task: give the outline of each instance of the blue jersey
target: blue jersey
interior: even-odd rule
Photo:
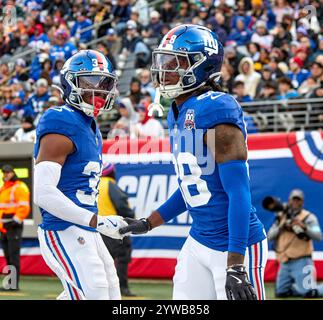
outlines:
[[[181,106],[172,105],[168,115],[168,122],[170,133],[171,150],[181,192],[186,204],[187,209],[193,220],[190,235],[200,243],[215,250],[228,251],[228,213],[229,199],[223,188],[219,175],[218,166],[203,140],[207,130],[221,123],[228,123],[237,126],[242,132],[245,138],[247,134],[241,107],[233,97],[224,93],[210,91],[202,95],[189,98]],[[262,224],[257,217],[253,206],[250,213],[248,246],[260,241],[265,238]]]
[[[57,188],[78,206],[97,214],[97,199],[98,191],[97,189],[102,168],[102,136],[93,118],[87,116],[81,111],[65,105],[66,106],[57,107],[48,109],[41,118],[36,130],[37,138],[34,153],[35,158],[37,158],[40,144],[40,140],[44,135],[52,133],[63,135],[67,137],[73,142],[75,149],[73,153],[68,156],[62,168],[61,175]],[[46,230],[63,230],[74,224],[60,219],[50,213],[40,208],[43,220],[41,227]],[[78,226],[87,230],[96,231],[90,227]]]
[[[34,117],[39,113],[43,111],[44,104],[49,101],[50,95],[47,91],[46,93],[41,96],[36,96],[38,95],[34,94],[30,97],[28,99],[24,107],[24,116],[32,116]]]

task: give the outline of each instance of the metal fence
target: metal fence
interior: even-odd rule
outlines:
[[[1,125],[1,122],[0,125],[0,142],[4,141],[8,141],[14,135],[16,130],[17,130],[22,126],[18,125]]]
[[[241,103],[244,112],[251,117],[258,132],[285,132],[301,130],[303,131],[310,130],[316,130],[323,129],[323,98],[314,98],[312,99],[293,99],[284,101],[282,100],[260,101],[255,102]],[[109,113],[99,117],[99,123],[103,138],[106,138],[107,134],[115,122],[118,118],[118,112],[116,109],[112,109]],[[0,141],[6,130],[18,129],[20,126],[0,126]]]
[[[285,132],[301,130],[314,130],[323,129],[323,98],[315,98],[311,99],[302,99],[280,100],[260,101],[244,103],[240,103],[246,115],[250,116],[247,122],[249,133],[264,132]],[[107,114],[99,119],[100,127],[103,136],[105,139],[113,124],[118,118],[118,112],[114,108],[111,113]],[[249,127],[250,122],[251,120],[254,124],[252,132]],[[162,123],[165,124],[167,120],[163,120]]]
[[[245,113],[251,116],[256,126],[260,132],[275,132],[284,131],[309,130],[323,129],[323,98],[312,98],[310,99],[299,99],[279,100],[261,101],[242,103],[241,104]]]

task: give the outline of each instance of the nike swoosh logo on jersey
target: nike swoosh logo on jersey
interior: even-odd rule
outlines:
[[[233,275],[229,275],[232,277],[236,279],[237,280],[237,284],[243,283],[242,282],[242,280]]]
[[[58,112],[62,112],[64,110],[62,109],[69,111],[69,112],[73,112],[75,111],[71,109],[66,106],[61,106],[63,107],[55,107],[51,108],[51,110],[58,111]]]
[[[117,227],[117,223],[113,223],[110,219],[107,218],[108,221],[115,227]]]

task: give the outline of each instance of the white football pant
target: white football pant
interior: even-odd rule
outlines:
[[[201,244],[189,236],[186,241],[178,257],[173,280],[174,284],[173,291],[173,300],[227,300],[225,289],[227,261],[228,252],[225,252],[213,250]],[[264,271],[267,261],[268,251],[267,238],[261,242],[255,244],[247,248],[244,261],[249,279],[256,292],[258,300],[265,300],[264,277]]]
[[[121,300],[119,281],[115,267],[114,262],[99,233],[85,230],[75,226],[72,226],[62,231],[48,231],[38,228],[38,235],[42,256],[47,264],[60,279],[64,288],[64,292],[60,294],[59,299],[84,300],[84,299],[99,300]]]

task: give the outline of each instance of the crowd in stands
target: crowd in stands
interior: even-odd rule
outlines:
[[[224,91],[233,94],[239,102],[246,102],[269,100],[285,100],[299,98],[323,98],[323,2],[319,0],[314,1],[302,0],[247,0],[243,1],[225,0],[190,0],[160,1],[151,6],[148,0],[0,0],[0,127],[9,129],[0,130],[0,140],[25,141],[34,141],[34,130],[41,114],[49,107],[63,103],[59,91],[54,87],[60,84],[59,71],[66,60],[80,49],[91,48],[101,51],[111,60],[118,74],[122,76],[122,68],[130,55],[135,57],[135,75],[132,80],[128,92],[120,96],[116,103],[117,119],[112,125],[108,137],[127,135],[138,137],[154,134],[157,138],[164,136],[163,122],[147,117],[147,107],[154,98],[155,90],[152,84],[149,70],[152,49],[170,29],[178,24],[191,23],[203,25],[215,31],[224,47],[225,56],[220,83]]]

